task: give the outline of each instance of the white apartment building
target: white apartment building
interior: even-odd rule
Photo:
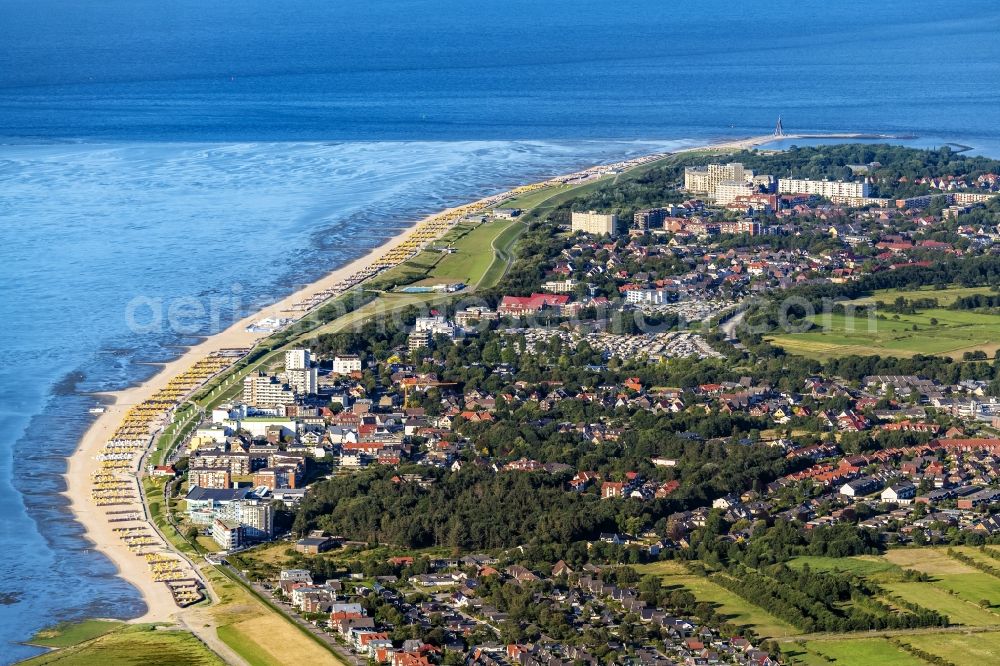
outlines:
[[[565,279],[567,280],[555,281],[547,281],[542,284],[542,290],[552,293],[573,293],[579,284],[579,281],[572,279]]]
[[[268,501],[257,499],[240,499],[225,504],[217,511],[215,517],[242,526],[243,536],[249,540],[268,540],[274,535],[273,514],[273,509]]]
[[[454,338],[456,330],[454,324],[451,323],[442,315],[426,317],[419,317],[415,319],[414,331],[419,333],[428,332],[432,336],[439,334]]]
[[[684,190],[695,193],[714,194],[717,186],[724,181],[752,182],[754,178],[754,171],[745,169],[741,163],[730,163],[728,164],[711,164],[706,166],[686,167],[684,175]]]
[[[612,235],[616,233],[617,225],[617,215],[611,214],[599,213],[595,211],[590,211],[586,212],[572,212],[571,217],[571,230],[574,232],[581,232],[596,235]]]
[[[310,352],[306,349],[293,349],[285,351],[285,366],[286,370],[298,370],[311,367],[311,359]]]
[[[668,294],[666,290],[642,289],[626,290],[625,295],[626,303],[634,305],[660,305],[668,302]]]
[[[285,375],[288,385],[296,394],[303,395],[308,395],[317,393],[318,383],[318,372],[316,367],[307,367],[306,368],[290,369],[286,370]]]
[[[242,395],[242,401],[248,405],[255,406],[263,406],[295,404],[295,392],[286,384],[275,377],[266,375],[262,371],[248,375],[244,380],[244,385]]]
[[[360,356],[356,355],[336,355],[333,360],[332,371],[335,374],[345,375],[362,370],[362,362]]]
[[[713,197],[716,203],[720,205],[726,205],[735,201],[738,196],[747,196],[756,193],[756,188],[752,182],[736,180],[725,180],[717,184],[713,192]]]
[[[318,385],[317,370],[313,365],[310,353],[307,349],[292,349],[285,352],[285,378],[288,385],[296,394],[305,395],[316,394]]]
[[[827,198],[840,197],[864,198],[869,196],[869,186],[867,182],[837,181],[783,178],[779,178],[778,185],[778,193],[803,194],[811,194]]]

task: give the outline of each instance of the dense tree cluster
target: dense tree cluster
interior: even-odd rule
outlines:
[[[868,580],[860,577],[814,571],[807,566],[795,569],[779,564],[762,571],[741,566],[736,566],[711,577],[714,582],[808,633],[816,631],[838,632],[880,629],[898,629],[933,626],[947,626],[948,618],[940,613],[912,604],[903,611],[897,610],[879,599],[884,593],[880,587]]]

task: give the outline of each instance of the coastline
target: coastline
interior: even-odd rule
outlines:
[[[413,231],[422,224],[454,209],[449,209],[413,223],[382,244],[356,259],[328,273],[319,279],[298,289],[280,300],[234,323],[224,330],[209,336],[200,342],[187,348],[177,357],[159,367],[156,373],[141,383],[116,392],[101,394],[106,400],[105,409],[84,433],[75,451],[68,459],[64,476],[67,488],[64,493],[75,518],[84,528],[84,536],[116,565],[119,576],[136,588],[147,607],[146,613],[128,622],[150,622],[169,621],[181,611],[165,585],[153,581],[145,561],[127,548],[124,542],[115,534],[102,509],[91,501],[90,473],[96,468],[96,456],[122,420],[129,408],[146,400],[166,386],[171,379],[184,371],[199,359],[222,349],[249,348],[270,334],[260,332],[252,333],[245,330],[251,323],[265,317],[289,317],[288,309],[320,291],[331,289],[340,282],[378,261],[402,244]],[[309,312],[296,312],[296,319]]]
[[[90,473],[97,467],[95,458],[130,408],[148,399],[201,358],[223,349],[249,348],[271,334],[262,332],[249,332],[245,329],[253,322],[267,317],[304,317],[329,299],[316,301],[316,293],[334,290],[344,280],[376,265],[385,266],[393,265],[393,252],[405,244],[418,228],[434,220],[473,206],[504,199],[516,193],[516,189],[480,199],[474,202],[435,213],[413,223],[376,248],[298,289],[276,302],[187,348],[177,357],[159,367],[155,374],[139,384],[113,393],[103,394],[108,400],[105,411],[87,429],[74,452],[67,460],[65,495],[75,519],[83,526],[86,538],[116,565],[118,575],[138,591],[146,606],[146,613],[128,622],[168,622],[177,618],[184,610],[177,606],[167,587],[154,581],[143,558],[131,551],[115,533],[103,510],[91,501]],[[724,140],[628,160],[638,166],[672,155],[705,150],[738,150],[754,148],[781,139],[838,138],[858,140],[894,137],[843,133],[818,135],[794,134],[777,137],[770,135]],[[311,302],[310,307],[289,313],[293,305]]]

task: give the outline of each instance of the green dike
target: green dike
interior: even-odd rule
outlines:
[[[79,630],[70,626],[56,640],[67,641],[79,639],[78,643],[63,645],[50,652],[27,660],[20,663],[30,666],[57,664],[61,666],[107,666],[115,664],[142,664],[150,666],[174,666],[180,664],[187,666],[221,666],[224,662],[210,650],[190,632],[162,628],[158,625],[147,624],[123,625],[93,636],[96,627],[89,621],[81,624]]]
[[[246,643],[242,639],[239,629],[231,625],[219,626],[218,632],[219,637],[242,656],[252,663],[269,664],[273,662],[257,653],[246,649]],[[216,571],[240,587],[247,593],[263,604],[269,610],[285,619],[285,614],[273,603],[244,582],[226,567],[215,567]],[[328,644],[293,620],[287,620],[299,633],[325,650],[339,663],[343,663],[338,655],[331,648]]]

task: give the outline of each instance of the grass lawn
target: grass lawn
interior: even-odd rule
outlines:
[[[205,572],[221,602],[206,610],[218,624],[217,632],[220,639],[254,666],[289,666],[300,664],[341,663],[334,654],[301,628],[270,607],[241,585],[214,568],[207,568]]]
[[[189,632],[185,631],[156,629],[154,625],[130,625],[109,632],[76,645],[56,650],[22,662],[29,666],[38,666],[46,664],[58,664],[62,666],[99,666],[122,665],[151,666],[174,666],[178,664],[193,666],[220,666],[224,663]]]
[[[948,616],[950,623],[971,626],[991,626],[1000,624],[1000,616],[977,606],[975,602],[967,599],[963,596],[957,596],[948,592],[946,588],[938,583],[906,582],[884,584],[888,591],[904,599],[930,609],[936,610]]]
[[[871,296],[852,300],[851,303],[858,304],[866,304],[880,301],[884,303],[892,303],[898,296],[910,300],[917,298],[935,298],[942,307],[954,303],[957,299],[971,295],[996,293],[990,286],[972,287],[951,286],[944,289],[939,289],[929,286],[918,289],[892,289],[878,290]]]
[[[640,574],[653,574],[661,576],[665,587],[683,587],[691,592],[698,600],[713,604],[718,612],[726,616],[728,621],[737,625],[748,625],[762,637],[781,638],[801,633],[797,628],[777,618],[760,608],[746,602],[740,597],[705,578],[691,574],[680,563],[665,561],[636,567]]]
[[[982,666],[1000,661],[1000,632],[979,632],[971,634],[957,633],[933,634],[918,634],[900,637],[901,641],[927,652],[941,657],[957,666]]]
[[[926,662],[905,652],[883,638],[861,638],[855,639],[809,641],[805,645],[808,653],[797,656],[795,662],[808,665],[836,663],[854,665],[905,666],[923,666]]]
[[[1000,315],[969,311],[955,311],[940,307],[919,311],[914,314],[895,314],[887,312],[876,318],[818,314],[810,319],[820,329],[807,332],[773,336],[768,340],[790,353],[825,358],[855,354],[862,355],[878,354],[905,357],[916,354],[949,355],[957,359],[966,351],[981,350],[992,356],[1000,347]],[[945,289],[927,289],[916,291],[887,290],[851,302],[859,305],[878,301],[891,302],[898,296],[936,298],[943,307],[958,298],[979,293],[992,293],[989,287],[952,287]]]
[[[979,573],[977,570],[948,556],[946,548],[924,547],[926,548],[898,548],[888,550],[882,558],[901,567],[911,569],[932,575],[968,574]]]
[[[469,285],[477,285],[490,268],[494,260],[493,243],[510,229],[523,226],[515,220],[497,220],[479,226],[451,245],[456,251],[443,256],[432,271],[433,276],[440,281],[459,281]]]
[[[50,628],[44,629],[36,634],[29,642],[36,645],[55,648],[72,646],[92,639],[124,626],[123,622],[108,620],[85,620],[80,622],[63,623]]]
[[[842,558],[813,556],[801,556],[793,559],[788,562],[789,567],[800,568],[807,563],[813,570],[822,571],[837,571],[877,578],[885,574],[895,574],[900,573],[900,566],[877,556],[862,556]]]
[[[811,319],[821,330],[768,337],[772,343],[794,354],[830,357],[856,354],[863,355],[879,354],[906,357],[916,354],[949,355],[958,359],[967,351],[981,350],[992,356],[1000,346],[1000,315],[935,308],[912,314],[894,315],[872,319],[839,315],[816,315]],[[936,319],[938,324],[932,324],[931,319]]]
[[[571,186],[563,185],[552,185],[530,192],[507,201],[503,205],[507,208],[519,208],[526,211],[534,208],[560,192],[571,189]]]

